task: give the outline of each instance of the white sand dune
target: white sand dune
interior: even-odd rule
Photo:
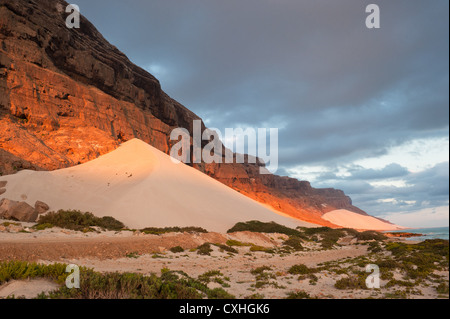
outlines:
[[[22,171],[14,175],[4,176],[0,178],[7,181],[6,190],[0,197],[27,202],[32,205],[38,200],[48,203],[51,210],[66,209],[74,209],[91,212],[98,216],[112,216],[131,228],[178,226],[199,226],[211,231],[224,232],[238,222],[251,220],[272,221],[291,227],[302,226],[310,227],[316,225],[278,214],[255,201],[243,195],[195,169],[183,164],[175,164],[168,155],[138,139],[133,139],[123,144],[117,149],[90,162],[74,167],[48,172]]]
[[[384,222],[374,217],[370,216],[366,216],[359,214],[343,209],[338,209],[324,214],[321,218],[326,220],[336,225],[349,228],[353,228],[361,230],[393,230],[404,229],[404,227]]]

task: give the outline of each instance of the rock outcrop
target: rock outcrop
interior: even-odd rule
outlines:
[[[79,29],[68,29],[65,24],[67,3],[61,0],[0,0],[0,174],[10,174],[22,169],[51,170],[68,167],[92,160],[115,149],[121,142],[134,138],[138,138],[167,153],[174,142],[170,141],[170,132],[177,127],[183,127],[192,133],[194,120],[200,120],[198,116],[164,93],[158,80],[146,71],[135,65],[118,49],[106,41],[93,25],[82,16]],[[260,175],[258,164],[203,164],[193,165],[198,169],[240,192],[285,213],[306,221],[333,226],[319,217],[329,211],[342,208],[364,214],[361,210],[353,206],[350,199],[342,191],[331,189],[313,189],[308,182],[272,175]]]
[[[0,218],[26,222],[35,222],[38,216],[37,210],[25,202],[21,202],[10,200],[5,198],[0,201]]]

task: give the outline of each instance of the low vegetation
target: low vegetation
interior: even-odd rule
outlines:
[[[235,225],[230,229],[226,232],[229,233],[241,231],[248,231],[264,233],[280,233],[285,234],[289,236],[301,236],[300,232],[294,229],[289,228],[285,226],[272,222],[249,221],[247,222],[240,222]]]
[[[154,227],[148,227],[146,228],[140,230],[140,231],[146,234],[150,234],[159,235],[167,233],[175,232],[200,233],[207,233],[208,231],[200,227],[166,227],[162,228]]]
[[[200,299],[204,298],[215,299],[231,299],[235,297],[221,288],[209,289],[205,283],[192,278],[180,271],[172,271],[165,269],[159,278],[156,274],[146,275],[131,273],[99,273],[87,268],[80,267],[80,289],[68,289],[64,284],[69,273],[65,272],[67,264],[58,264],[46,265],[17,261],[0,263],[0,285],[10,280],[15,280],[37,278],[48,278],[60,284],[61,288],[49,293],[39,295],[39,298],[66,299]]]
[[[302,275],[314,273],[318,270],[314,268],[310,268],[303,264],[296,264],[298,265],[291,266],[288,271],[289,274],[298,275]]]
[[[205,243],[197,247],[197,254],[202,255],[210,255],[210,254],[213,250],[210,243]]]
[[[184,249],[180,246],[176,246],[169,249],[172,253],[179,253],[184,252]]]
[[[95,230],[91,227],[99,227],[103,229],[117,231],[122,229],[125,227],[123,223],[110,216],[101,217],[97,217],[90,213],[89,212],[83,213],[78,210],[60,210],[56,212],[50,212],[40,217],[37,224],[35,225],[35,229],[41,229],[50,228],[54,226],[67,229],[86,232]]]

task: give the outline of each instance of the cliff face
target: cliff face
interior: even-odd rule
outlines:
[[[136,137],[169,154],[172,143],[169,138],[172,128],[183,127],[192,132],[193,120],[201,118],[164,93],[158,80],[146,71],[131,63],[125,55],[106,41],[91,23],[82,17],[79,29],[68,29],[65,24],[66,14],[62,9],[68,4],[61,0],[0,0],[0,174],[9,174],[21,169],[51,170],[76,165],[93,159],[114,149],[123,141]],[[250,197],[292,216],[324,225],[332,225],[319,217],[330,210],[344,208],[362,214],[366,214],[352,205],[350,199],[341,191],[333,189],[313,189],[308,182],[272,175],[260,175],[258,166],[254,164],[202,164],[193,166],[214,178]]]

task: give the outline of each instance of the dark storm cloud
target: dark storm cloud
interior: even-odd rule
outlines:
[[[286,0],[134,0],[125,2],[118,0],[76,0],[83,14],[94,23],[106,38],[129,56],[132,61],[144,68],[153,71],[167,93],[203,118],[208,126],[220,129],[242,125],[254,127],[279,127],[279,173],[286,173],[288,169],[300,165],[323,165],[332,168],[351,163],[356,160],[386,154],[390,148],[418,138],[448,137],[449,101],[448,97],[449,41],[448,1],[444,0],[369,0],[315,1]],[[399,163],[380,171],[370,170],[356,170],[348,180],[337,180],[336,185],[355,195],[354,201],[375,208],[379,189],[371,186],[364,179],[393,175],[413,177]],[[365,27],[365,6],[370,3],[377,3],[381,11],[381,29],[370,30]],[[419,187],[434,189],[435,181],[424,177],[424,181],[412,180],[416,194]],[[391,190],[400,197],[409,198],[405,191]],[[323,183],[331,181],[324,176]],[[439,186],[436,193],[445,189]]]

